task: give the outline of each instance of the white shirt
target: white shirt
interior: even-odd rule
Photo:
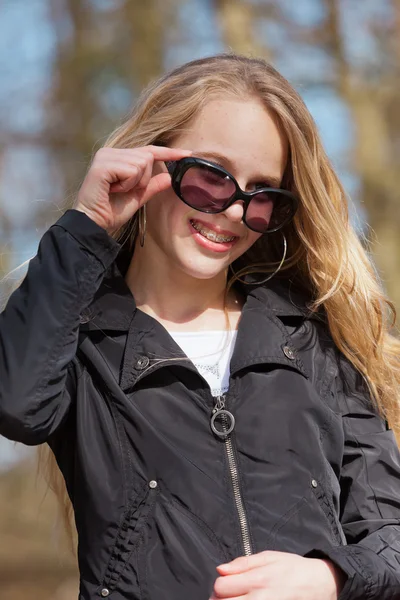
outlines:
[[[205,378],[209,385],[213,396],[223,395],[229,389],[230,365],[231,356],[232,356],[237,335],[237,331],[214,330],[212,331],[182,332],[175,331],[169,332],[171,336],[197,368],[200,374]]]

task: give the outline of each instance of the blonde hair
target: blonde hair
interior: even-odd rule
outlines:
[[[384,296],[373,267],[349,220],[346,195],[322,146],[316,126],[302,99],[286,79],[264,60],[231,54],[225,54],[193,61],[176,69],[151,85],[143,93],[130,117],[110,136],[105,145],[111,147],[126,148],[157,144],[170,145],[213,96],[230,96],[241,100],[258,99],[276,120],[289,143],[289,155],[283,185],[300,198],[299,208],[293,223],[285,228],[290,259],[286,262],[287,274],[293,274],[301,287],[309,292],[312,310],[323,308],[334,344],[365,379],[376,407],[395,430],[399,432],[399,406],[398,397],[400,378],[399,364],[400,342],[390,333],[395,317],[394,307]],[[270,271],[279,259],[279,236],[275,243],[264,236],[233,265],[240,276],[255,270]],[[137,215],[113,236],[132,250],[137,233]]]

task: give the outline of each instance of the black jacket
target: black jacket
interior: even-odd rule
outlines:
[[[386,600],[400,598],[400,459],[393,433],[374,412],[356,373],[336,350],[322,321],[308,317],[305,309],[278,286],[254,289],[247,294],[231,364],[230,388],[225,398],[213,398],[206,382],[161,324],[135,307],[134,299],[122,276],[127,265],[122,247],[84,214],[71,209],[45,233],[24,282],[12,296],[0,318],[0,434],[33,446],[48,441],[63,473],[75,511],[79,539],[80,599],[145,600],[208,600],[217,574],[215,567],[238,556],[270,549],[310,556],[328,556],[348,575],[340,600]],[[219,437],[210,428],[214,405],[223,406],[236,417],[235,429],[228,437]],[[231,422],[217,414],[216,427],[223,431]]]

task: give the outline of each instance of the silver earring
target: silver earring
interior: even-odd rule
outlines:
[[[274,277],[280,270],[286,258],[287,250],[287,242],[286,237],[282,231],[283,243],[283,255],[281,260],[276,270],[265,279],[255,282],[248,282],[241,278],[237,276],[231,264],[230,267],[235,278],[241,282],[247,285],[261,285],[265,283]]]
[[[147,221],[146,212],[146,207],[144,204],[139,210],[138,220],[139,234],[139,238],[140,246],[143,247],[145,242],[146,230]]]

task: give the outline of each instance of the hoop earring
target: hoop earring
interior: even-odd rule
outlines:
[[[145,242],[146,230],[147,221],[146,212],[146,206],[144,205],[139,209],[138,222],[139,234],[139,238],[140,246],[143,247]]]
[[[274,277],[280,270],[286,258],[287,250],[287,241],[286,236],[282,232],[283,242],[283,247],[284,249],[282,258],[276,270],[265,279],[260,281],[254,282],[248,282],[241,278],[237,276],[231,264],[230,267],[235,278],[241,282],[247,285],[261,285],[265,283]]]

